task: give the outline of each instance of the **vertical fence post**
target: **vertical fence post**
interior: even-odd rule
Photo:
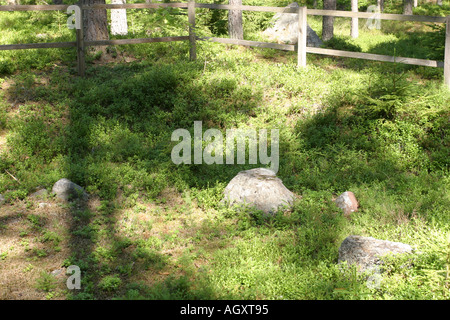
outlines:
[[[306,65],[306,55],[307,33],[307,7],[299,7],[298,12],[298,43],[297,47],[298,53],[298,68],[305,67]]]
[[[445,44],[444,65],[444,82],[448,89],[450,89],[450,16],[446,16],[446,31]]]
[[[189,0],[188,5],[188,14],[189,32],[190,52],[190,60],[195,62],[196,58],[196,45],[195,24],[195,0]]]
[[[83,21],[83,9],[81,9],[80,12],[80,16],[75,18],[80,20],[80,28],[76,30],[76,39],[77,59],[77,71],[79,76],[83,77],[85,74],[85,49],[84,42]]]
[[[351,20],[351,37],[354,38],[358,38],[359,34],[359,21],[358,17],[352,17]],[[357,13],[358,11],[358,0],[351,0],[351,11]]]

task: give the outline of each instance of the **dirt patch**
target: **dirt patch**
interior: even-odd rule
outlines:
[[[4,151],[7,151],[7,135],[8,131],[6,130],[0,130],[0,153]]]

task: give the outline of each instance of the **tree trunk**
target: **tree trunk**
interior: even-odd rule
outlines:
[[[84,10],[83,15],[83,23],[84,39],[85,41],[100,40],[108,40],[109,36],[107,22],[107,9],[91,9],[89,10]],[[105,4],[105,0],[81,0],[81,5]],[[90,48],[90,51],[95,53],[101,51],[106,54],[106,46],[92,46],[86,48]]]
[[[437,5],[442,6],[443,4],[442,0],[437,0]]]
[[[412,15],[413,13],[413,0],[403,0],[404,4],[404,8],[403,13],[405,15]]]
[[[242,11],[238,10],[229,10],[228,22],[229,34],[230,38],[234,39],[238,39],[242,40],[243,38],[243,26]],[[242,5],[242,0],[229,0],[229,4],[232,5]]]
[[[417,7],[418,5],[418,0],[414,0],[414,7]]]
[[[379,10],[380,13],[383,12],[384,8],[384,0],[377,0],[377,6]]]
[[[358,38],[359,34],[359,29],[358,18],[352,18],[351,21],[351,37],[354,38]],[[351,0],[351,8],[352,12],[358,12],[358,0]]]
[[[334,32],[334,17],[330,16],[323,16],[322,25],[322,41],[326,41],[330,40],[333,36]],[[336,10],[336,0],[324,0],[323,3],[323,9],[326,10]]]
[[[111,9],[111,34],[114,35],[128,35],[127,16],[126,9]],[[113,4],[125,4],[127,0],[111,0],[112,5]]]

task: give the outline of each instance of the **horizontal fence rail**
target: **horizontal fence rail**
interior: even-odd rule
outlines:
[[[136,4],[96,4],[88,6],[84,5],[80,6],[81,9],[133,9],[166,8],[170,7],[175,8],[186,8],[188,7],[187,3],[138,3]],[[0,5],[0,11],[45,11],[66,10],[71,5]]]
[[[84,64],[85,46],[98,46],[182,41],[190,41],[190,60],[196,60],[196,40],[263,48],[269,48],[281,50],[298,52],[298,67],[306,67],[306,53],[318,54],[385,62],[392,62],[422,66],[444,68],[444,82],[450,90],[450,16],[446,17],[393,14],[331,10],[308,9],[304,7],[297,8],[239,5],[213,4],[196,3],[192,0],[186,3],[147,3],[125,4],[97,4],[88,6],[84,5],[80,6],[81,10],[102,9],[147,9],[170,8],[188,9],[189,35],[185,36],[107,40],[84,41],[82,28],[76,32],[77,38],[75,42],[60,42],[0,45],[0,50],[36,49],[45,48],[70,48],[75,47],[77,51],[77,67],[79,75],[84,75]],[[446,31],[444,61],[431,60],[366,53],[311,47],[306,46],[306,31],[307,15],[352,18],[439,23],[446,23]],[[195,33],[195,8],[206,9],[233,10],[260,12],[284,13],[299,14],[299,33],[297,45],[214,37],[198,37]],[[1,5],[0,11],[44,11],[67,10],[70,5]]]
[[[281,44],[268,42],[264,42],[247,40],[232,39],[228,38],[212,37],[198,37],[199,40],[215,42],[217,43],[230,44],[238,45],[255,47],[262,48],[268,48],[289,51],[297,51],[297,45],[285,44]]]
[[[94,46],[117,45],[134,44],[147,43],[169,42],[184,41],[189,40],[189,36],[177,36],[175,37],[171,37],[149,38],[145,38],[125,39],[107,40],[85,41],[84,42],[86,46]]]
[[[196,7],[199,8],[215,9],[234,10],[251,11],[256,12],[291,13],[298,13],[298,8],[275,7],[258,6],[240,5],[230,5],[214,4],[210,4],[196,3]]]
[[[30,49],[51,48],[61,48],[76,47],[76,43],[75,41],[73,42],[60,42],[40,43],[22,44],[0,45],[0,50],[11,50]]]
[[[444,68],[444,62],[440,61],[421,59],[415,58],[397,57],[385,55],[366,53],[356,52],[352,52],[339,50],[319,48],[311,47],[307,47],[305,52],[309,53],[329,55],[343,57],[363,59],[376,61],[387,62],[400,63],[413,65]]]
[[[362,12],[340,11],[335,11],[312,9],[308,9],[308,15],[331,16],[337,17],[358,18],[363,18],[367,19],[376,17],[378,19],[384,20],[407,21],[425,22],[438,23],[446,23],[446,17],[432,16],[409,15],[395,14],[386,14],[378,13]]]
[[[68,5],[1,5],[0,7],[0,11],[47,11],[66,10],[70,6]]]

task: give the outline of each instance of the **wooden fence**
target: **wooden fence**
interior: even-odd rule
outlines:
[[[188,13],[189,31],[189,36],[108,40],[87,41],[83,40],[83,19],[81,19],[81,28],[76,30],[76,42],[64,42],[42,43],[0,45],[0,50],[34,49],[39,48],[56,48],[75,47],[77,51],[77,69],[80,76],[85,74],[85,46],[117,45],[145,43],[182,41],[190,41],[190,60],[196,60],[196,41],[210,41],[220,43],[294,51],[298,51],[298,64],[300,68],[306,66],[306,53],[310,53],[370,60],[388,62],[394,62],[414,65],[444,68],[444,83],[450,90],[450,16],[443,17],[391,14],[376,14],[368,12],[339,11],[308,9],[304,7],[296,8],[237,5],[228,5],[196,3],[195,0],[190,0],[186,3],[149,3],[127,4],[100,4],[88,6],[81,6],[81,12],[92,9],[137,9],[160,8],[176,8],[187,9]],[[411,21],[437,23],[446,23],[446,30],[444,61],[431,60],[375,54],[311,47],[307,47],[306,43],[307,31],[307,15],[331,16],[338,17],[373,19],[404,21]],[[298,14],[299,24],[298,42],[296,45],[213,37],[198,37],[195,33],[195,22],[196,8],[251,11],[260,12],[293,13]],[[68,5],[0,5],[0,11],[36,11],[67,10]]]

